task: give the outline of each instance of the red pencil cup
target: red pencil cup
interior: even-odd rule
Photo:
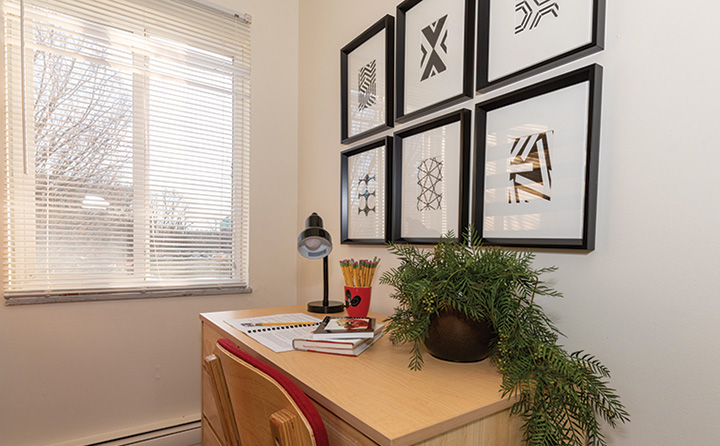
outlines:
[[[371,295],[371,287],[355,287],[345,286],[345,304],[347,311],[349,317],[366,317],[368,313]]]

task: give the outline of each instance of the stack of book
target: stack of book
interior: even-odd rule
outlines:
[[[363,317],[327,316],[310,335],[309,337],[297,338],[293,340],[293,348],[298,350],[349,356],[358,356],[382,336],[383,324],[376,324],[375,318]]]

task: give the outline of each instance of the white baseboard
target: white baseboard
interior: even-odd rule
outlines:
[[[127,437],[95,444],[95,446],[199,446],[201,443],[201,424],[199,421],[187,424],[139,434]]]
[[[195,446],[201,444],[201,426],[199,413],[198,415],[163,421],[118,431],[57,443],[51,446]]]

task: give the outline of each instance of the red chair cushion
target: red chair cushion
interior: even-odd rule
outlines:
[[[268,375],[281,385],[293,399],[301,411],[308,421],[314,433],[317,446],[329,446],[327,434],[324,424],[317,410],[313,405],[308,396],[294,383],[285,375],[273,367],[254,357],[238,348],[230,339],[225,338],[218,340],[218,344],[242,360]]]

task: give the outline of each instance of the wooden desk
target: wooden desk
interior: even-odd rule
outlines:
[[[520,420],[509,416],[510,400],[500,398],[501,375],[488,360],[477,363],[449,363],[424,354],[425,364],[421,372],[408,370],[409,346],[393,346],[386,335],[357,358],[296,351],[275,353],[228,324],[226,320],[274,314],[304,312],[304,306],[293,306],[201,314],[203,357],[211,353],[217,340],[222,337],[230,338],[243,350],[271,364],[289,376],[314,402],[325,422],[331,445],[433,446],[472,445],[497,446],[521,446]],[[203,446],[214,445],[222,435],[207,374],[203,373],[202,410],[203,414]],[[378,314],[369,314],[381,321],[386,317]]]

